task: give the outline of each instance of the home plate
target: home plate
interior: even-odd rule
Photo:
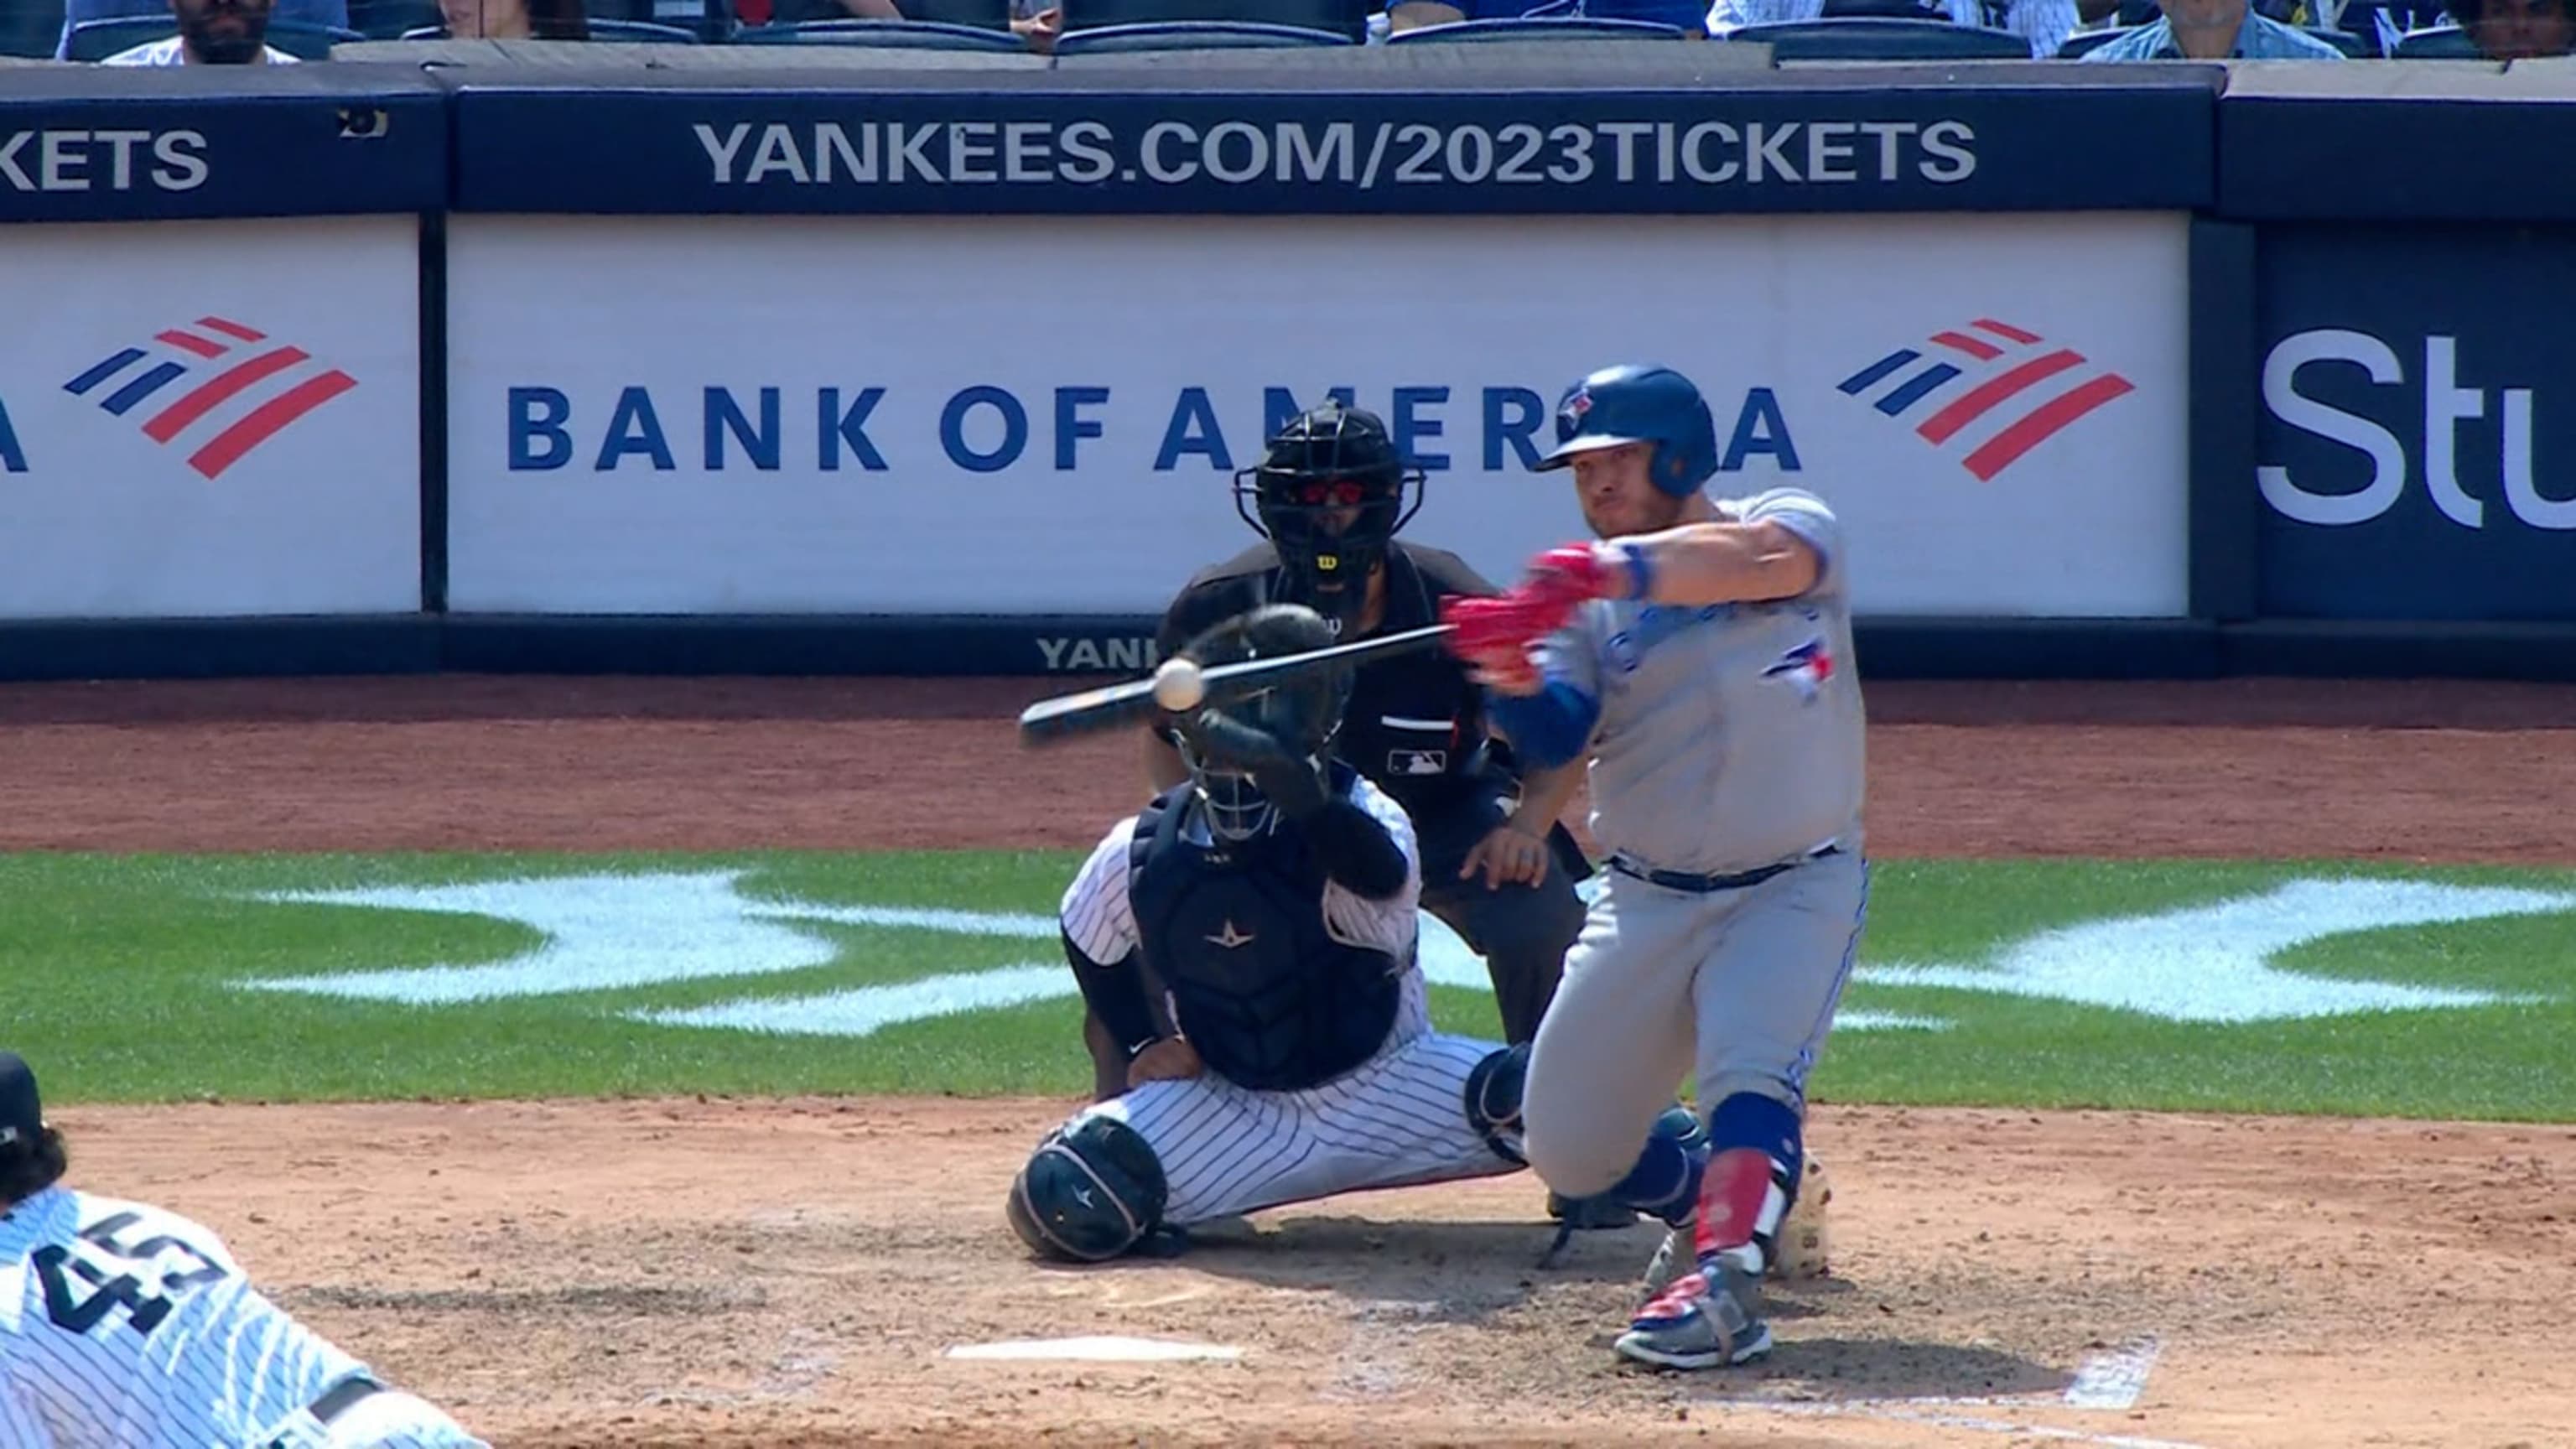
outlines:
[[[944,1356],[955,1359],[987,1360],[1110,1362],[1161,1362],[1191,1360],[1237,1360],[1242,1354],[1237,1347],[1118,1336],[1084,1336],[1054,1339],[1010,1341],[950,1347]]]

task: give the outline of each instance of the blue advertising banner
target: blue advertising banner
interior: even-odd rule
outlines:
[[[2278,226],[2260,232],[2258,308],[2263,355],[2258,480],[2262,498],[2262,612],[2291,619],[2558,620],[2576,618],[2576,335],[2546,322],[2576,268],[2576,227]]]
[[[442,91],[412,67],[333,65],[267,67],[73,68],[13,71],[0,99],[0,222],[71,222],[380,214],[435,211],[446,202],[447,134]]]
[[[2191,72],[2165,79],[2124,70],[2095,84],[1955,81],[1945,87],[1800,83],[1793,74],[1697,90],[1175,90],[1154,92],[1031,88],[1017,76],[979,77],[976,91],[707,82],[625,87],[465,82],[458,93],[459,211],[642,214],[1665,214],[2007,210],[2192,209],[2214,198],[2210,82]],[[2100,136],[2155,137],[2105,165]]]
[[[2576,146],[2576,98],[2568,94],[2561,63],[2426,66],[2413,60],[2404,65],[2253,66],[2236,69],[2218,110],[2220,211],[2231,218],[2254,220],[2532,221],[2576,219],[2576,170],[2554,163]]]

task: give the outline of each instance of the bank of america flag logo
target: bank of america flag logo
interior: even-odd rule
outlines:
[[[1960,328],[1934,333],[1922,347],[1899,348],[1837,384],[1841,393],[1869,400],[1880,413],[1899,419],[1928,408],[1913,430],[1935,450],[1962,450],[1961,465],[1980,481],[1990,481],[2043,442],[2135,388],[2125,377],[2091,366],[2079,352],[2050,344],[2041,335],[1994,319],[1979,319]]]
[[[210,481],[316,409],[357,385],[347,373],[319,364],[300,347],[275,343],[260,330],[226,318],[208,316],[156,333],[148,346],[129,346],[105,358],[63,385],[69,394],[93,398],[101,410],[120,419],[140,415],[140,431],[157,444],[188,448],[187,464]]]

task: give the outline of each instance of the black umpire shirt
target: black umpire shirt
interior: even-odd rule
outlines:
[[[1508,788],[1511,775],[1490,749],[1482,692],[1454,655],[1432,648],[1360,664],[1334,753],[1379,785],[1416,818],[1475,796]],[[1167,608],[1157,640],[1160,658],[1177,653],[1197,634],[1223,620],[1271,602],[1288,601],[1289,583],[1273,545],[1266,541],[1194,575]],[[1396,540],[1387,550],[1384,613],[1378,633],[1393,633],[1438,623],[1438,601],[1449,595],[1490,596],[1500,592],[1453,553]]]

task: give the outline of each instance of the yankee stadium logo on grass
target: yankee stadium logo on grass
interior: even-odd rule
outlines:
[[[308,353],[292,345],[270,345],[265,333],[228,319],[206,315],[188,326],[162,330],[145,346],[126,346],[63,384],[66,392],[85,397],[95,393],[98,408],[121,419],[186,377],[193,384],[163,399],[141,419],[140,431],[158,445],[185,442],[190,466],[210,480],[312,411],[358,385],[346,372],[316,365]]]
[[[2135,387],[2119,374],[2096,370],[2065,387],[2063,377],[2087,366],[2086,358],[2069,348],[2046,348],[2042,336],[2000,321],[1979,318],[1962,329],[1937,332],[1926,342],[1932,353],[1909,347],[1894,351],[1836,385],[1843,394],[1859,398],[1883,387],[1872,404],[1890,418],[1901,418],[1920,406],[1939,404],[1914,430],[1937,450],[1969,433],[1961,466],[1981,481],[1990,481],[2042,442]],[[2045,386],[2047,391],[2033,400],[2023,396]]]

